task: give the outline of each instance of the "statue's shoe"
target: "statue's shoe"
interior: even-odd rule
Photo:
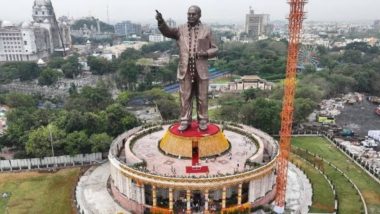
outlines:
[[[203,131],[207,130],[208,126],[208,122],[205,120],[201,120],[199,123],[199,128],[202,132]]]
[[[178,128],[179,131],[184,131],[189,127],[189,123],[186,121],[181,121],[180,126]]]

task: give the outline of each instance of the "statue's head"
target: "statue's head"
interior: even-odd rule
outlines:
[[[199,6],[193,5],[194,6],[190,6],[188,10],[188,22],[190,25],[194,25],[198,23],[200,19],[201,15],[201,10]]]

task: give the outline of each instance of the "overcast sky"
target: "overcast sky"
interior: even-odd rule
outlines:
[[[109,18],[112,23],[123,20],[129,20],[142,23],[154,23],[155,9],[159,10],[165,18],[172,18],[180,23],[185,22],[186,13],[189,6],[194,4],[199,5],[202,9],[202,20],[205,22],[218,22],[239,23],[243,24],[245,15],[248,11],[250,6],[258,13],[265,13],[271,15],[271,20],[284,20],[289,11],[289,7],[286,0],[52,0],[56,13],[58,17],[64,15],[71,17],[77,18],[91,15],[107,21],[107,4],[109,9]],[[306,7],[308,20],[321,21],[367,21],[380,19],[380,0],[310,0]],[[7,20],[15,22],[19,22],[32,19],[32,7],[34,0],[0,0],[0,20]]]

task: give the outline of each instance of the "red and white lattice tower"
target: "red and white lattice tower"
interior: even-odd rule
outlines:
[[[281,117],[280,143],[280,154],[277,166],[277,178],[276,182],[277,192],[274,211],[277,213],[283,213],[285,208],[285,198],[287,179],[288,162],[291,145],[291,139],[294,105],[294,98],[296,87],[296,77],[299,46],[300,35],[301,33],[302,23],[305,17],[304,7],[308,0],[289,0],[288,2],[290,6],[289,25],[289,36],[288,53],[286,74],[286,78],[284,82],[284,93]]]

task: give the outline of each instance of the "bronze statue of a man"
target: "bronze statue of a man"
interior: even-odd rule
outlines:
[[[188,19],[188,23],[175,28],[170,28],[165,22],[161,14],[157,10],[156,18],[158,22],[158,27],[160,31],[164,36],[177,40],[177,44],[179,48],[180,56],[177,73],[177,77],[179,81],[180,89],[179,88],[181,109],[180,114],[180,125],[177,130],[184,131],[189,127],[192,119],[192,101],[194,97],[196,98],[197,114],[199,129],[203,131],[207,129],[208,123],[208,68],[208,58],[212,58],[216,56],[218,49],[214,42],[210,28],[200,22],[201,10],[199,6],[190,6],[187,13]]]

